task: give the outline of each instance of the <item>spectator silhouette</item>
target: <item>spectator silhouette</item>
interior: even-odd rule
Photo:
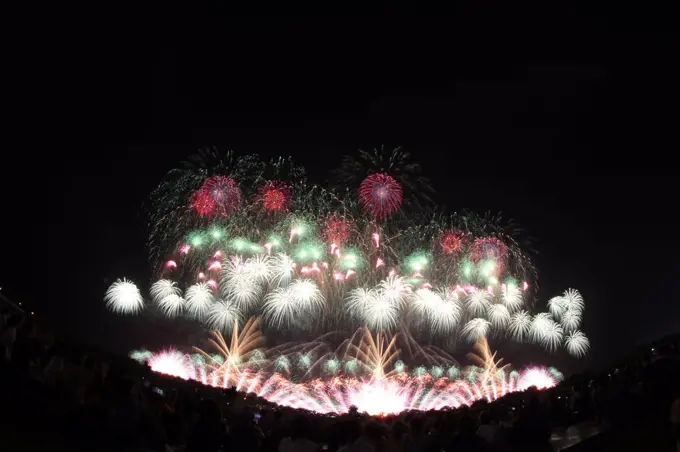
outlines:
[[[363,431],[363,425],[357,420],[352,419],[346,422],[344,426],[346,440],[345,445],[339,448],[337,452],[375,452],[375,448],[367,441],[362,437]]]
[[[297,416],[294,420],[291,426],[291,436],[282,439],[278,447],[278,452],[316,452],[320,450],[320,446],[310,439],[311,433],[311,421],[306,416]]]
[[[465,415],[460,420],[458,433],[453,438],[450,445],[450,450],[457,452],[484,452],[490,450],[484,439],[477,435],[476,430],[476,424],[474,419],[470,415]]]
[[[530,397],[528,404],[521,412],[517,422],[513,430],[513,437],[514,449],[518,452],[538,452],[551,451],[552,447],[550,444],[551,429],[547,417],[543,411],[538,396],[534,394]]]
[[[220,409],[216,403],[212,400],[207,399],[200,402],[198,409],[198,420],[191,430],[187,444],[186,452],[217,452],[226,444],[226,430],[225,426],[222,422]],[[248,449],[252,451],[257,449]]]

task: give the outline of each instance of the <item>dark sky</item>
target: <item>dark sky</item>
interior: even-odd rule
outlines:
[[[1,282],[3,293],[26,304],[68,336],[86,343],[118,350],[153,342],[156,330],[140,319],[124,319],[105,312],[102,299],[106,286],[117,277],[128,276],[146,285],[149,278],[140,205],[163,174],[201,146],[214,145],[244,153],[293,155],[320,181],[344,154],[383,143],[408,147],[433,181],[439,202],[449,209],[499,210],[518,221],[537,241],[541,302],[569,287],[579,288],[587,302],[584,328],[594,347],[584,366],[598,366],[639,343],[662,336],[680,325],[677,198],[678,102],[677,34],[626,32],[601,13],[578,10],[530,11],[479,7],[458,9],[456,17],[433,18],[367,17],[363,19],[186,19],[124,20],[74,35],[71,43],[51,47],[40,63],[48,72],[36,101],[50,126],[26,136],[27,145],[16,148],[2,178],[5,236]],[[564,357],[554,358],[568,368],[580,367]],[[537,28],[534,14],[549,17]]]

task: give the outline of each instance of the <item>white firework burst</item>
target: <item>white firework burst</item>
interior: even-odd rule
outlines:
[[[379,294],[371,304],[370,302],[364,309],[363,312],[364,321],[369,328],[376,331],[388,331],[394,328],[397,323],[399,315],[399,305],[383,294]]]
[[[242,318],[241,312],[238,308],[236,304],[229,301],[221,300],[211,305],[207,322],[210,328],[224,332],[232,331],[233,328],[241,322]]]
[[[114,312],[127,315],[130,314],[136,314],[144,308],[144,302],[140,292],[136,285],[127,279],[123,278],[115,281],[108,289],[105,295],[104,299],[108,308]]]
[[[223,297],[236,304],[238,308],[245,312],[247,312],[257,304],[261,298],[261,287],[253,278],[246,274],[244,274],[237,277],[233,278],[226,283],[221,285]]]
[[[289,287],[280,287],[266,295],[263,311],[264,316],[268,323],[278,329],[281,329],[285,326],[293,325],[296,314],[301,315],[296,302]]]
[[[522,342],[529,334],[531,329],[532,321],[531,315],[526,311],[520,311],[511,315],[509,326],[509,332],[512,336],[514,340],[518,342]]]
[[[317,285],[312,280],[306,279],[295,280],[287,287],[280,287],[269,294],[266,298],[263,311],[265,316],[269,323],[278,328],[294,324],[296,319],[309,318],[322,308],[325,300]]]
[[[463,336],[470,342],[476,342],[483,338],[487,336],[491,324],[488,320],[481,318],[474,318],[466,323],[462,331]]]
[[[530,333],[533,341],[538,342],[542,336],[544,330],[548,328],[549,323],[553,321],[549,313],[537,313],[532,320]]]
[[[574,289],[567,289],[564,293],[562,297],[564,301],[565,308],[570,311],[581,313],[584,310],[585,306],[584,300],[578,290]]]
[[[491,302],[491,294],[484,290],[476,290],[468,295],[467,302],[467,308],[473,316],[481,316],[485,314]]]
[[[181,295],[181,291],[177,285],[177,283],[171,280],[161,279],[153,284],[150,291],[152,298],[166,317],[175,317],[182,311],[184,304],[184,300]]]
[[[551,298],[548,302],[548,308],[553,317],[559,320],[565,312],[567,308],[566,307],[566,302],[562,296],[558,296]]]
[[[323,307],[325,300],[322,293],[315,282],[310,279],[298,279],[293,281],[290,285],[291,294],[301,310],[306,313],[311,313]]]
[[[233,256],[225,260],[224,264],[221,268],[220,279],[220,284],[227,284],[233,281],[243,280],[247,280],[251,278],[243,261],[240,256]]]
[[[511,318],[510,312],[506,306],[502,304],[494,304],[489,307],[488,312],[488,317],[494,329],[502,330],[506,328]]]
[[[548,313],[539,313],[534,318],[531,325],[531,336],[534,341],[542,345],[547,349],[551,351],[555,350],[563,340],[564,332],[561,326],[553,320]]]
[[[356,288],[347,293],[345,303],[347,312],[355,318],[363,320],[366,307],[372,303],[377,297],[377,291],[363,288]]]
[[[272,261],[271,272],[271,281],[275,286],[284,287],[289,284],[294,274],[296,265],[293,259],[287,255],[280,252]]]
[[[194,318],[199,320],[203,320],[208,312],[209,308],[213,304],[214,298],[212,290],[210,286],[207,282],[202,282],[190,286],[186,291],[186,305],[189,315]]]
[[[272,275],[272,266],[273,268],[272,259],[266,255],[257,255],[246,260],[245,269],[248,275],[256,281],[261,284],[268,282]]]
[[[457,294],[453,291],[446,289],[439,293],[438,300],[431,307],[430,323],[432,330],[435,334],[439,334],[444,335],[449,334],[456,329],[462,316],[462,310],[460,306]]]
[[[404,278],[396,275],[391,275],[379,283],[377,289],[381,292],[381,296],[386,297],[391,303],[400,304],[407,302],[411,295],[411,286],[405,282]]]
[[[428,318],[433,314],[434,306],[441,302],[439,294],[429,289],[418,289],[411,301],[411,307],[420,318]]]
[[[180,295],[174,294],[170,294],[161,299],[158,303],[159,309],[163,312],[165,316],[170,317],[174,317],[180,314],[184,307],[185,301]]]
[[[150,290],[150,294],[154,302],[160,303],[162,299],[168,296],[172,295],[176,295],[181,296],[181,291],[177,285],[177,283],[171,280],[162,279],[157,281],[152,285]]]
[[[590,347],[590,343],[588,339],[585,334],[580,331],[573,331],[565,336],[565,345],[568,352],[573,356],[579,358],[585,355],[588,351]]]
[[[582,314],[579,312],[571,310],[567,310],[564,314],[561,319],[561,324],[565,331],[573,331],[579,328],[582,318]]]
[[[524,302],[523,298],[523,294],[521,289],[511,284],[507,284],[503,289],[501,293],[502,301],[508,310],[512,312],[521,308]]]

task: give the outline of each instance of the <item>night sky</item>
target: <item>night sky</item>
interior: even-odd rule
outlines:
[[[404,145],[422,166],[437,190],[436,201],[450,210],[500,211],[519,222],[536,241],[540,305],[569,286],[579,289],[587,300],[584,329],[594,348],[582,364],[564,356],[550,358],[532,347],[535,361],[556,362],[567,370],[603,366],[635,345],[660,337],[680,325],[677,198],[678,104],[677,35],[615,32],[604,17],[577,18],[575,11],[548,11],[554,21],[536,31],[523,11],[478,11],[462,11],[457,18],[425,19],[375,18],[334,20],[304,19],[219,19],[122,22],[43,59],[52,76],[41,97],[50,125],[43,131],[33,131],[5,162],[2,180],[4,255],[0,280],[4,294],[23,303],[55,327],[62,337],[116,351],[163,342],[174,333],[140,318],[126,319],[106,312],[102,299],[107,286],[118,277],[128,276],[146,288],[152,277],[147,260],[142,203],[163,175],[200,147],[211,146],[267,156],[291,155],[307,168],[312,179],[322,182],[344,153],[384,145]]]

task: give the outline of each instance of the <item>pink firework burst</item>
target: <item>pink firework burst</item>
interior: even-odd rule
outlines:
[[[383,173],[371,174],[361,183],[359,191],[360,202],[365,210],[373,214],[379,219],[384,219],[388,218],[400,208],[402,201],[402,186],[392,177]]]
[[[443,249],[446,254],[455,254],[461,251],[463,247],[463,236],[461,232],[457,231],[447,231],[442,234],[441,238],[440,243]]]
[[[224,176],[214,176],[205,180],[195,195],[193,203],[195,209],[199,215],[205,216],[214,215],[228,216],[237,208],[243,198],[238,184],[231,178]]]
[[[262,186],[258,191],[258,199],[267,210],[273,212],[278,212],[286,209],[290,200],[291,190],[286,184],[278,181],[269,181]]]
[[[506,245],[500,240],[494,237],[487,237],[475,239],[470,248],[470,258],[475,263],[485,260],[492,260],[500,267],[503,265],[506,259],[508,250]]]

